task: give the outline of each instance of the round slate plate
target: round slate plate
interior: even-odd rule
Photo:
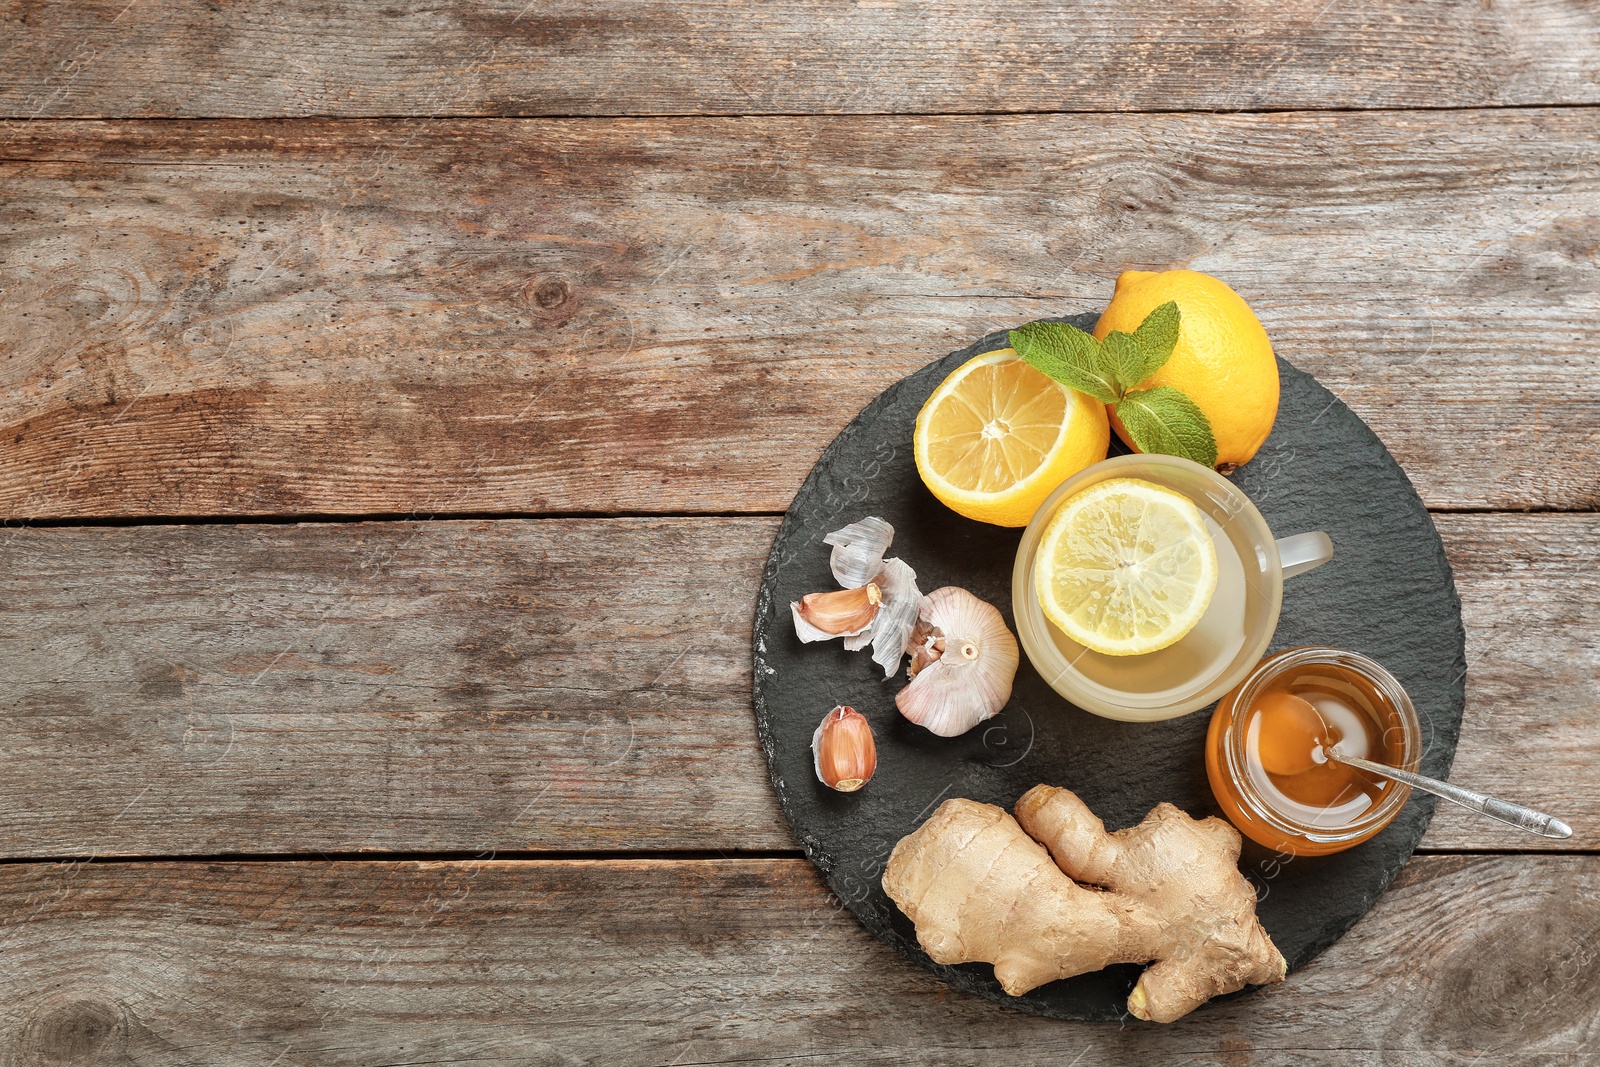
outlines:
[[[916,473],[912,452],[913,422],[923,402],[950,371],[975,354],[1006,346],[1005,333],[996,333],[905,378],[877,398],[828,447],[799,491],[780,528],[762,581],[754,633],[754,705],[775,789],[796,835],[833,890],[872,932],[957,987],[1012,1007],[1067,1019],[1118,1019],[1141,966],[1123,965],[1047,985],[1017,999],[1004,995],[987,964],[937,966],[918,947],[913,926],[885,896],[879,881],[889,852],[945,799],[962,796],[1010,808],[1022,793],[1039,782],[1072,788],[1114,830],[1134,824],[1163,799],[1197,816],[1219,815],[1203,770],[1202,745],[1211,710],[1151,725],[1113,722],[1076,709],[1052,691],[1024,658],[1010,702],[1000,715],[960,738],[941,739],[899,717],[892,701],[905,676],[886,681],[866,652],[846,653],[839,642],[802,645],[794,635],[788,605],[805,593],[833,589],[824,534],[871,513],[889,520],[897,532],[890,552],[915,568],[923,591],[959,584],[1001,609],[1012,627],[1010,574],[1021,531],[966,521],[933,500]],[[1360,651],[1383,663],[1409,689],[1424,727],[1423,773],[1444,778],[1454,757],[1464,700],[1464,636],[1453,579],[1432,521],[1405,475],[1367,425],[1312,378],[1280,360],[1283,395],[1273,434],[1254,460],[1233,475],[1279,536],[1321,528],[1335,543],[1333,561],[1288,583],[1272,650],[1314,643]],[[1258,888],[1260,920],[1295,970],[1339,938],[1371,906],[1408,859],[1432,816],[1433,799],[1418,794],[1384,833],[1350,851],[1326,858],[1285,858],[1246,842],[1240,867]],[[879,749],[877,775],[861,793],[839,795],[815,780],[809,741],[822,716],[836,704],[853,705],[871,720]],[[1064,319],[1089,330],[1095,314]]]

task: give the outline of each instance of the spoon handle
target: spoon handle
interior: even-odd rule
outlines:
[[[1571,828],[1562,821],[1539,811],[1407,771],[1335,752],[1329,752],[1330,756],[1339,762],[1390,778],[1529,832],[1550,838],[1563,839],[1571,836]]]

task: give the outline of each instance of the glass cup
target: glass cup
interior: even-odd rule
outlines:
[[[1284,579],[1313,569],[1332,558],[1333,544],[1324,532],[1303,533],[1276,540],[1256,507],[1231,482],[1206,467],[1176,456],[1134,454],[1101,461],[1067,480],[1044,501],[1023,533],[1013,570],[1013,606],[1019,638],[1029,660],[1054,690],[1078,707],[1103,717],[1126,721],[1155,721],[1177,717],[1210,705],[1235,686],[1259,663],[1275,631],[1280,614]],[[1064,499],[1105,480],[1127,477],[1142,479],[1184,494],[1200,508],[1211,532],[1219,563],[1218,587],[1204,616],[1189,634],[1169,648],[1142,655],[1109,657],[1075,643],[1045,618],[1034,587],[1035,552],[1047,525]]]

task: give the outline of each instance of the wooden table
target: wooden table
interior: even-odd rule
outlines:
[[[1600,1061],[1600,356],[1600,16],[1586,0],[1202,0],[1169,15],[1103,0],[852,4],[650,0],[347,4],[332,0],[9,0],[0,10],[0,767],[0,1062],[184,1065],[607,1063],[1582,1064]],[[1469,633],[1468,709],[1454,777],[1567,817],[1577,833],[1557,844],[1444,810],[1398,882],[1342,942],[1287,982],[1165,1028],[1062,1024],[1008,1012],[952,991],[869,937],[824,889],[778,813],[751,720],[749,635],[757,580],[780,515],[820,450],[864,403],[902,375],[992,329],[1103,305],[1118,270],[1174,264],[1222,275],[1256,307],[1281,353],[1328,385],[1385,440],[1437,516]]]

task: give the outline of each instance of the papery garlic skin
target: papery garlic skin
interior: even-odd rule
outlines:
[[[830,569],[837,583],[847,589],[865,586],[876,578],[883,566],[884,554],[893,540],[894,530],[891,524],[877,516],[870,516],[824,536],[824,543],[833,547],[830,557]]]
[[[836,791],[851,792],[858,790],[870,780],[876,769],[875,744],[869,723],[859,712],[848,706],[837,706],[825,716],[813,735],[814,770],[819,781]]]
[[[914,570],[898,558],[884,560],[882,572],[877,580],[882,590],[882,602],[872,626],[872,658],[884,671],[885,678],[891,677],[897,672],[904,657],[924,599],[918,589]],[[846,648],[852,643],[846,640]]]
[[[911,643],[915,670],[911,683],[896,696],[897,709],[908,719],[943,737],[957,736],[998,713],[1009,699],[1020,660],[1020,651],[999,610],[961,588],[945,586],[923,597]]]

